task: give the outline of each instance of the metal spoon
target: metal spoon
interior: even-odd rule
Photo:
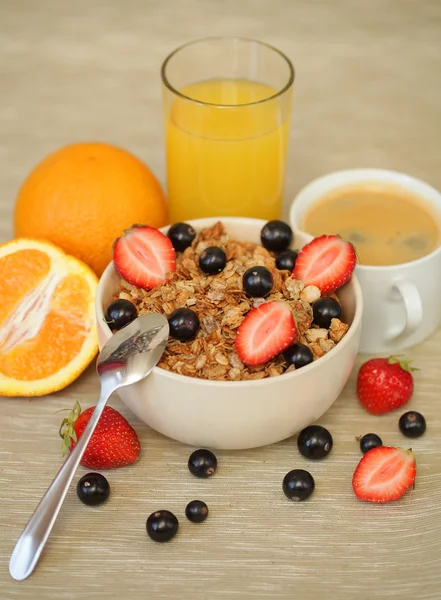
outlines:
[[[101,384],[100,396],[94,411],[83,433],[46,492],[17,542],[10,559],[9,568],[10,575],[17,580],[26,579],[33,571],[52,529],[74,475],[89,441],[109,398],[117,389],[137,382],[148,376],[161,357],[166,345],[169,333],[168,321],[164,316],[157,314],[149,314],[138,318],[112,336],[102,349],[98,357],[96,366]]]

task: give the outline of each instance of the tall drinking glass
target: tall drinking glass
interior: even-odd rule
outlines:
[[[258,41],[239,38],[207,38],[181,46],[166,58],[161,68],[165,118],[168,199],[171,222],[210,216],[247,216],[268,220],[280,218],[286,167],[294,75],[294,69],[289,59],[277,49]]]

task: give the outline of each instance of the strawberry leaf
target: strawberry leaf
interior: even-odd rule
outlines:
[[[401,368],[405,371],[409,373],[419,370],[420,369],[411,366],[412,361],[410,360],[401,360],[398,358],[392,356],[388,358],[388,363],[391,364],[399,364]]]
[[[59,431],[59,436],[63,439],[62,448],[62,456],[64,456],[71,447],[72,442],[77,443],[77,436],[74,428],[74,424],[77,419],[81,413],[81,407],[78,401],[76,401],[68,416],[64,418],[60,426]]]

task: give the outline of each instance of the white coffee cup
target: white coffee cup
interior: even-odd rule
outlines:
[[[441,244],[434,251],[419,259],[406,263],[388,266],[375,266],[357,265],[356,273],[362,289],[364,301],[361,338],[359,351],[363,353],[395,353],[421,342],[433,333],[441,323]],[[419,180],[399,172],[377,169],[355,169],[332,173],[314,180],[300,191],[293,202],[290,211],[290,223],[293,228],[302,230],[302,217],[312,205],[334,190],[349,184],[376,182],[398,185],[414,193],[433,208],[441,224],[441,194],[431,186]]]

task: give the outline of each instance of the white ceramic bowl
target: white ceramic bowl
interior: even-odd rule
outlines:
[[[340,343],[322,358],[296,371],[276,377],[253,381],[212,381],[182,376],[157,367],[146,380],[118,391],[120,398],[141,420],[157,431],[171,438],[193,446],[217,449],[244,449],[262,446],[280,441],[293,435],[325,413],[340,394],[352,370],[358,349],[361,325],[362,297],[358,281],[354,278],[338,292],[343,308],[343,317],[350,325],[349,331]],[[96,306],[100,348],[113,335],[104,319],[104,313],[119,285],[119,278],[111,262],[101,277],[98,288]],[[212,225],[216,221],[222,221],[231,235],[239,240],[260,243],[260,232],[265,222],[257,219],[231,218],[214,218],[189,221],[196,230]],[[309,235],[294,231],[294,247],[299,248],[312,239]]]

